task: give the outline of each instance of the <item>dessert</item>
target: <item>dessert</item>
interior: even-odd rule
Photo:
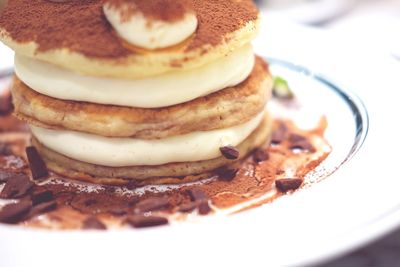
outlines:
[[[9,2],[3,10],[0,20],[0,39],[15,51],[15,74],[12,92],[16,116],[30,124],[32,135],[32,143],[40,153],[49,169],[70,178],[104,184],[126,184],[133,180],[141,184],[180,183],[210,177],[221,168],[228,168],[242,160],[254,149],[268,145],[272,125],[271,120],[264,110],[271,93],[272,81],[267,65],[262,58],[255,56],[250,41],[258,34],[259,12],[251,0],[229,1],[213,1],[169,0],[147,1],[143,0],[69,1],[58,2],[17,0]],[[226,157],[221,151],[229,145],[239,153],[235,158]],[[28,16],[33,12],[38,16]]]
[[[10,80],[14,116],[8,89],[0,97],[0,222],[41,228],[101,230],[124,227],[138,228],[165,225],[171,221],[187,219],[189,214],[207,215],[218,212],[233,213],[259,206],[309,183],[307,176],[330,154],[330,146],[323,137],[327,122],[323,117],[314,129],[300,129],[291,121],[264,111],[271,97],[272,80],[267,63],[262,58],[255,56],[250,43],[258,31],[259,14],[251,0],[192,1],[188,0],[65,0],[12,0],[0,12],[0,39],[15,50],[15,75]],[[296,96],[292,94],[285,101],[296,107]]]

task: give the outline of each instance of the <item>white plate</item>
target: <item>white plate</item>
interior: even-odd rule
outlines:
[[[133,265],[146,266],[166,265],[183,266],[296,266],[320,262],[355,248],[382,235],[400,224],[400,202],[397,151],[399,147],[399,130],[395,122],[400,112],[396,94],[400,84],[398,80],[400,66],[396,61],[374,54],[367,46],[351,47],[342,45],[339,39],[324,33],[296,26],[280,21],[266,21],[264,31],[256,43],[257,52],[266,56],[281,59],[320,73],[340,88],[350,89],[360,96],[369,111],[370,127],[366,141],[354,157],[331,176],[316,185],[262,207],[230,217],[211,216],[198,223],[186,223],[145,230],[113,231],[105,233],[89,232],[48,232],[4,226],[0,226],[0,266],[129,266]],[[350,129],[338,126],[337,133]],[[350,121],[355,119],[347,117]]]

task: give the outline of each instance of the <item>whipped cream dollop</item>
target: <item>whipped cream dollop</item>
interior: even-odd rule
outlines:
[[[263,118],[264,114],[263,112],[249,121],[243,124],[228,128],[209,131],[201,131],[160,139],[155,139],[149,140],[130,138],[116,138],[106,137],[85,133],[63,130],[54,130],[31,126],[32,133],[40,143],[54,151],[73,159],[89,163],[112,167],[132,166],[143,165],[158,165],[175,162],[190,162],[206,160],[216,158],[221,156],[219,148],[225,146],[230,145],[237,146],[247,138],[257,127]]]
[[[117,5],[111,1],[107,1],[103,6],[104,13],[107,19],[119,35],[121,37],[131,44],[148,49],[157,49],[172,46],[180,43],[192,35],[196,30],[198,22],[196,15],[193,10],[182,10],[183,14],[177,14],[177,19],[167,20],[148,15],[143,13],[134,1],[127,1]],[[173,1],[169,1],[163,4],[166,5],[179,5]],[[153,11],[165,7],[161,4],[160,7],[153,7]],[[148,1],[148,5],[152,5],[151,1]],[[156,5],[160,3],[156,2],[153,5]],[[164,10],[164,12],[168,12],[168,10]]]
[[[32,89],[39,93],[55,98],[66,100],[82,101],[94,103],[143,108],[158,108],[183,103],[194,99],[238,84],[246,79],[252,71],[255,61],[252,46],[249,44],[216,61],[195,69],[172,72],[154,77],[134,80],[117,79],[82,75],[56,66],[48,63],[16,54],[15,59],[15,72],[19,79]]]

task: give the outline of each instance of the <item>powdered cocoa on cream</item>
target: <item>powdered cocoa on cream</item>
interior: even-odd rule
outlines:
[[[33,41],[38,44],[38,51],[46,51],[54,49],[65,48],[75,52],[81,53],[89,57],[106,58],[122,58],[135,52],[124,47],[120,38],[116,35],[104,15],[102,9],[104,1],[100,0],[75,0],[59,3],[43,0],[14,0],[8,2],[0,16],[0,29],[9,34],[15,41],[23,43]],[[227,34],[240,28],[247,22],[257,19],[258,11],[252,0],[242,0],[238,1],[232,0],[207,0],[197,1],[191,0],[194,10],[199,22],[198,28],[194,36],[186,45],[186,50],[193,50],[208,44],[217,45],[225,39]],[[177,14],[162,15],[162,10],[154,11],[153,16],[165,16],[165,18],[173,18]],[[153,12],[151,8],[144,12]]]
[[[129,20],[131,16],[139,12],[143,14],[146,18],[170,22],[176,21],[184,17],[188,13],[194,13],[192,2],[191,0],[154,0],[150,1],[146,0],[106,0],[106,3],[113,8],[120,11],[123,21]]]

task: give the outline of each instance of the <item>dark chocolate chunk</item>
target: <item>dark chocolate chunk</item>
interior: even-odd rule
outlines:
[[[35,187],[33,190],[32,194],[31,192],[31,198],[34,206],[35,205],[52,200],[54,197],[52,191],[49,190],[43,187]]]
[[[7,182],[8,180],[14,176],[15,176],[15,173],[13,172],[8,171],[0,170],[0,184]]]
[[[0,155],[10,155],[12,154],[12,150],[10,145],[6,143],[0,143]]]
[[[168,219],[164,217],[154,216],[134,215],[130,215],[126,220],[127,223],[136,228],[150,227],[164,225],[168,224]]]
[[[139,186],[137,181],[133,180],[131,180],[124,186],[129,190],[133,190],[137,188]]]
[[[34,206],[32,208],[27,216],[27,218],[31,218],[51,211],[56,209],[57,207],[57,202],[55,201],[47,201],[49,202],[44,202]]]
[[[191,212],[197,208],[197,203],[195,202],[190,202],[182,204],[178,207],[178,211],[181,212],[186,213]]]
[[[286,139],[287,139],[288,135],[288,127],[283,123],[279,123],[279,125],[273,132],[271,138],[271,142],[275,144],[278,144],[282,142]]]
[[[34,184],[29,178],[28,176],[22,173],[15,173],[13,177],[9,178],[0,194],[0,198],[7,198],[5,199],[14,198],[19,198],[27,194]]]
[[[206,215],[211,212],[211,209],[208,203],[208,201],[203,201],[199,203],[198,207],[198,211],[200,215]]]
[[[187,192],[189,196],[192,201],[201,201],[208,200],[209,197],[208,196],[206,192],[199,188],[191,188],[187,190]]]
[[[47,177],[48,175],[48,171],[46,166],[42,158],[39,154],[35,147],[31,146],[26,148],[26,152],[32,174],[32,178],[35,180]]]
[[[0,222],[12,224],[13,223],[17,223],[22,220],[32,207],[32,202],[28,199],[24,199],[16,203],[10,204],[9,204],[3,207],[0,211]]]
[[[166,197],[150,197],[150,198],[143,200],[139,202],[135,205],[135,212],[146,212],[160,210],[168,208],[170,205],[169,199]]]
[[[235,178],[237,173],[240,170],[238,169],[230,168],[222,167],[224,168],[220,168],[214,171],[218,175],[218,179],[222,181],[231,181]]]
[[[97,230],[106,230],[107,228],[105,224],[100,221],[100,220],[93,216],[91,216],[84,220],[82,227],[84,229],[90,230],[88,229]]]
[[[282,192],[286,192],[291,190],[295,190],[299,188],[302,185],[303,181],[302,179],[298,178],[286,178],[282,179],[279,179],[275,181],[275,184],[278,190]]]
[[[260,149],[256,149],[253,153],[253,160],[258,163],[261,162],[267,161],[269,159],[269,155],[265,148],[264,149],[258,148]]]
[[[233,146],[223,146],[225,147],[220,147],[220,151],[223,156],[227,159],[234,160],[239,158],[239,150]]]

